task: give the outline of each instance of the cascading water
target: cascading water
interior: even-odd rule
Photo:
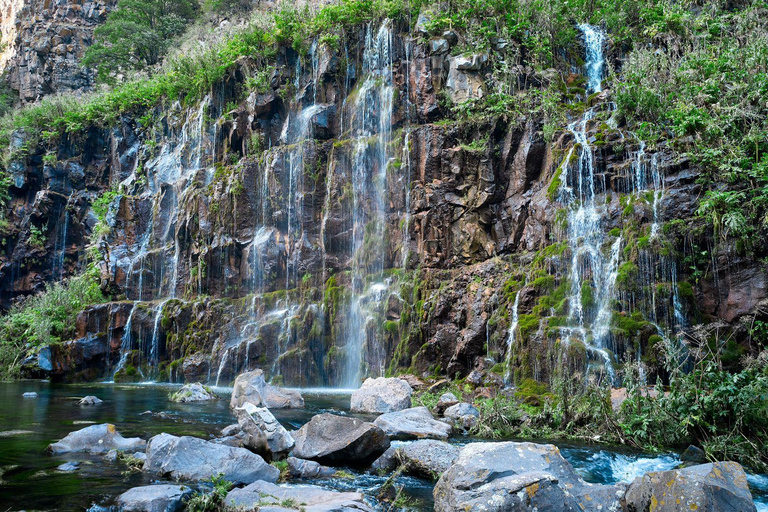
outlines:
[[[374,336],[368,333],[372,314],[386,294],[387,283],[381,282],[366,284],[366,276],[380,276],[385,264],[387,211],[388,207],[386,176],[391,157],[390,152],[394,92],[392,70],[392,38],[389,21],[384,21],[375,33],[373,25],[368,24],[363,59],[363,80],[356,93],[349,117],[351,135],[354,139],[351,174],[353,200],[351,216],[352,226],[352,298],[349,303],[345,339],[345,364],[343,385],[356,388],[363,374],[363,363],[368,367],[368,373],[381,372],[380,347],[375,346]]]
[[[561,333],[566,342],[577,341],[583,344],[591,360],[596,360],[611,380],[615,379],[612,357],[608,349],[611,314],[621,246],[621,235],[611,242],[604,231],[601,220],[605,212],[605,206],[598,204],[597,196],[607,188],[604,179],[597,173],[593,150],[587,135],[590,123],[595,117],[595,107],[586,111],[581,118],[569,124],[568,129],[576,141],[567,154],[560,168],[563,176],[560,197],[568,211],[567,243],[571,254],[569,278],[570,282],[569,307],[567,326],[561,328]],[[605,39],[603,33],[589,25],[580,25],[586,47],[587,94],[600,92],[604,63],[603,47]]]
[[[507,338],[506,359],[505,384],[510,385],[512,381],[511,361],[519,323],[519,301],[522,290],[522,288],[517,291],[513,305],[511,324],[510,325]]]

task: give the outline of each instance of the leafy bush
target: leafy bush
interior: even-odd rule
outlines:
[[[211,477],[210,482],[214,488],[209,493],[197,492],[186,502],[186,510],[189,512],[223,512],[227,509],[225,501],[228,491],[233,487],[232,483],[224,479],[222,475]]]
[[[73,336],[77,314],[89,305],[105,301],[98,283],[98,271],[94,268],[83,274],[49,286],[46,291],[14,306],[0,321],[0,371],[4,378],[15,376],[19,369],[18,364],[26,354],[35,352],[44,347],[58,343]]]

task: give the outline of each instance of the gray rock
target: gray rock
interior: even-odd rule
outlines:
[[[718,462],[694,466],[682,469],[649,473],[634,480],[628,487],[625,498],[626,508],[629,512],[638,512],[650,510],[657,512],[669,512],[683,510],[696,510],[700,512],[731,511],[755,511],[756,509],[748,487],[746,475],[741,465],[734,462]]]
[[[79,462],[69,462],[62,464],[57,467],[57,471],[66,472],[73,472],[79,470]]]
[[[147,456],[145,452],[134,452],[132,455],[132,457],[139,460],[145,461],[147,460]]]
[[[241,432],[241,428],[239,424],[235,423],[230,425],[226,427],[221,430],[221,435],[224,437],[232,436],[236,435]]]
[[[455,65],[458,70],[465,71],[479,71],[488,60],[488,54],[475,54],[470,56],[461,56],[455,57]],[[469,375],[466,380],[470,380]],[[475,369],[470,375],[476,371]]]
[[[251,448],[250,444],[251,432],[257,435],[256,432],[260,432],[264,436],[267,450],[273,455],[284,454],[291,450],[295,444],[294,440],[287,430],[283,427],[266,407],[258,407],[250,403],[245,403],[243,407],[235,409],[236,414],[240,428],[246,433],[245,446]],[[257,443],[262,443],[260,438]]]
[[[183,510],[184,501],[192,494],[192,489],[183,485],[179,485],[161,484],[163,485],[152,485],[137,487],[131,489],[118,496],[115,503],[119,510],[126,512],[175,512]]]
[[[375,419],[374,424],[380,428],[389,436],[396,439],[430,438],[447,439],[453,428],[448,423],[442,422],[434,419],[431,413],[427,408],[422,406],[384,414]]]
[[[460,450],[459,448],[442,441],[432,440],[421,440],[406,445],[398,449],[396,453],[396,457],[399,462],[405,465],[408,472],[425,476],[429,478],[436,479],[450,467],[459,456]]]
[[[95,405],[103,403],[103,401],[95,396],[89,395],[79,400],[78,404],[81,405]]]
[[[139,438],[125,438],[117,432],[114,425],[105,423],[98,425],[93,425],[71,433],[61,440],[48,446],[48,451],[52,453],[83,452],[98,454],[106,453],[113,449],[123,451],[133,451],[145,449],[147,442]]]
[[[37,392],[26,392],[21,395],[25,398],[34,398],[38,396]]]
[[[451,420],[456,427],[465,431],[469,430],[476,425],[480,415],[479,411],[469,403],[463,402],[445,409],[444,415],[447,419]]]
[[[398,462],[396,458],[396,452],[398,448],[395,446],[390,446],[383,454],[372,463],[369,472],[376,473],[388,473],[396,469],[398,465]]]
[[[435,511],[445,511],[479,509],[493,511],[518,510],[522,511],[545,510],[572,511],[586,509],[620,510],[621,487],[591,485],[583,482],[555,446],[529,443],[502,442],[498,443],[473,443],[465,446],[452,466],[442,474],[434,489]]]
[[[170,401],[182,403],[213,400],[219,399],[211,390],[199,383],[194,383],[190,384],[186,384],[176,392],[169,397]]]
[[[375,379],[370,378],[366,379],[360,389],[354,391],[351,397],[351,410],[355,412],[376,413],[385,413],[403,410],[411,407],[411,399],[412,389],[408,383],[401,379],[380,377]]]
[[[226,479],[236,484],[248,484],[257,480],[276,481],[279,476],[279,470],[268,464],[259,456],[243,448],[230,447],[187,436],[179,437],[164,433],[151,438],[147,446],[147,458],[144,469],[159,476],[172,478],[176,480],[201,481],[220,474]]]
[[[234,489],[228,493],[225,502],[227,506],[243,508],[250,510],[256,509],[266,512],[266,510],[288,510],[284,508],[273,508],[268,505],[280,506],[281,502],[287,501],[299,504],[304,512],[345,512],[360,511],[373,512],[372,508],[365,503],[362,493],[354,492],[337,492],[310,485],[276,485],[272,483],[258,481],[240,489]]]
[[[440,396],[435,407],[436,411],[441,414],[448,408],[459,403],[459,399],[451,392],[447,392]]]
[[[446,89],[454,103],[460,104],[470,100],[481,99],[485,94],[485,82],[479,72],[463,69],[459,69],[460,64],[464,69],[468,66],[472,67],[472,61],[465,58],[448,57],[449,70],[445,85]]]
[[[705,452],[702,449],[692,445],[690,445],[683,453],[680,458],[682,462],[699,464],[706,463],[707,461]]]
[[[300,408],[304,407],[304,401],[299,392],[292,390],[288,390],[276,387],[266,383],[264,376],[263,370],[258,369],[253,371],[244,373],[240,375],[236,378],[230,403],[230,407],[234,409],[243,406],[244,403],[251,403],[257,406],[264,406],[271,409],[284,408]]]
[[[103,459],[109,462],[113,462],[117,461],[118,457],[118,451],[114,449],[110,449],[103,457]]]
[[[293,455],[298,458],[314,460],[326,463],[334,463],[339,462],[352,463],[366,460],[376,457],[385,451],[390,445],[389,439],[383,431],[374,424],[357,419],[326,413],[315,416],[297,431],[293,433],[295,444]]]
[[[430,52],[436,54],[442,54],[446,53],[450,50],[450,46],[447,40],[442,38],[432,39],[429,44],[430,48]]]
[[[337,473],[335,469],[322,465],[314,461],[305,460],[294,457],[288,457],[286,460],[291,476],[295,478],[309,479],[326,478],[334,476]]]

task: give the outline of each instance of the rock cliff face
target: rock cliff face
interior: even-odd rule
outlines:
[[[83,68],[79,61],[85,49],[90,45],[95,27],[104,22],[110,9],[116,5],[116,0],[86,1],[50,0],[1,0],[0,5],[0,26],[2,50],[0,54],[0,67],[7,75],[11,88],[18,92],[22,103],[32,102],[46,95],[63,92],[86,91],[92,86],[94,75],[91,70]]]
[[[92,234],[97,231],[102,285],[121,300],[89,308],[78,318],[78,338],[57,348],[41,367],[58,378],[156,379],[227,384],[245,369],[263,368],[271,379],[294,385],[358,385],[362,378],[406,369],[454,377],[479,369],[487,381],[530,377],[544,382],[557,372],[614,374],[620,362],[633,357],[655,365],[655,345],[686,331],[706,342],[713,323],[732,331],[737,342],[749,340],[744,319],[753,318],[766,299],[766,272],[760,261],[735,256],[692,221],[700,192],[695,167],[662,146],[651,150],[612,117],[609,90],[590,97],[591,106],[551,132],[534,116],[500,116],[459,121],[450,117],[449,105],[485,95],[495,53],[453,56],[456,34],[430,40],[386,21],[359,27],[335,50],[316,41],[306,57],[281,47],[265,89],[246,90],[245,83],[258,72],[246,60],[192,109],[174,103],[140,118],[125,117],[115,126],[70,135],[49,148],[42,143],[11,163],[13,213],[0,264],[3,307],[83,268]],[[32,27],[19,22],[16,29],[17,53],[16,81],[28,100],[52,88],[80,88],[88,76],[67,71],[89,35],[85,30],[65,42],[66,24],[58,24],[43,53],[22,42]],[[50,16],[101,21],[110,4],[95,3],[56,8]],[[714,265],[691,279],[700,247],[710,247]],[[519,82],[534,88],[549,79],[520,66]],[[563,86],[584,99],[591,90],[573,74]],[[90,205],[106,193],[111,201],[101,222]],[[579,234],[586,203],[596,226]],[[580,202],[571,196],[586,193],[580,178],[591,180],[590,196]],[[23,148],[26,134],[18,134],[12,144]]]

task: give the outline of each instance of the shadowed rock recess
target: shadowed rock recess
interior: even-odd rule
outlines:
[[[259,370],[272,385],[358,387],[365,379],[411,373],[424,377],[477,377],[476,386],[496,387],[529,379],[550,384],[558,372],[618,381],[625,361],[644,361],[648,380],[666,376],[658,350],[662,342],[683,347],[727,338],[731,361],[753,350],[754,321],[764,318],[768,288],[763,246],[745,254],[697,218],[703,171],[667,140],[643,141],[643,132],[618,114],[608,71],[619,71],[629,51],[596,25],[571,26],[575,43],[552,58],[553,68],[541,69],[513,37],[492,37],[488,46],[470,47],[471,35],[441,27],[436,11],[425,10],[418,17],[381,15],[346,25],[333,38],[310,35],[300,44],[277,40],[265,55],[243,55],[197,99],[193,95],[129,109],[105,122],[83,123],[43,138],[26,130],[12,132],[6,165],[9,205],[0,260],[0,306],[5,308],[95,264],[106,300],[79,311],[72,338],[31,353],[24,363],[24,374],[62,380],[167,381],[229,386],[240,373]],[[21,22],[15,36],[3,30],[11,82],[25,102],[52,91],[89,89],[91,72],[67,74],[91,36],[57,26],[55,40],[32,51],[26,37],[37,37]],[[90,30],[113,8],[111,2],[77,4],[65,16],[57,2],[41,10],[45,24],[62,16]],[[558,116],[534,101],[480,113],[470,107],[501,92],[512,98],[536,98],[553,90]]]

